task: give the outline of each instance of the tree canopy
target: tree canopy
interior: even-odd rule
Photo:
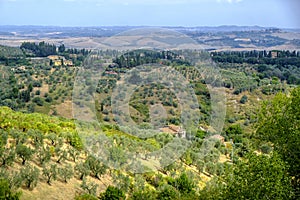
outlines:
[[[280,93],[276,95],[272,101],[266,101],[263,105],[259,116],[258,123],[257,135],[261,140],[268,141],[274,144],[274,150],[278,152],[282,157],[290,166],[289,171],[293,179],[293,183],[297,191],[298,195],[300,195],[300,152],[300,105],[300,87],[296,88],[288,95]]]

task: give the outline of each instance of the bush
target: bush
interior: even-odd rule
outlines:
[[[98,200],[98,198],[92,195],[88,194],[83,194],[81,195],[77,196],[76,195],[75,200]]]
[[[123,191],[116,187],[112,186],[108,186],[105,192],[100,195],[100,199],[103,200],[125,200],[125,195]]]
[[[263,144],[260,148],[261,152],[265,154],[269,154],[272,150],[272,147],[271,146],[267,144]]]
[[[157,199],[164,200],[169,200],[178,199],[179,195],[178,191],[173,187],[167,184],[166,184],[162,186],[161,186],[158,193]]]
[[[3,200],[19,200],[20,198],[21,193],[19,192],[14,193],[16,192],[14,192],[10,189],[8,181],[6,179],[2,179],[1,177],[0,182],[0,199]]]
[[[47,96],[45,99],[46,102],[51,103],[53,100],[51,96]]]
[[[32,101],[38,105],[39,106],[43,106],[44,102],[43,101],[40,97],[35,97]]]
[[[110,120],[111,119],[107,116],[106,115],[103,119],[104,121],[109,122]]]
[[[245,104],[248,100],[248,99],[247,95],[243,95],[241,99],[240,98],[240,103]]]
[[[40,90],[37,90],[35,93],[35,95],[40,95]]]

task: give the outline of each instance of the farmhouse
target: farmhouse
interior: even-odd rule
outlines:
[[[73,62],[70,60],[65,59],[65,57],[56,55],[51,55],[47,57],[47,58],[51,60],[54,66],[59,66],[63,65],[68,66],[73,66]]]
[[[160,129],[162,132],[169,133],[177,137],[181,138],[185,138],[186,136],[186,131],[180,126],[173,125],[170,125],[166,126]]]

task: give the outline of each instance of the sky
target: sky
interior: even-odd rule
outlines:
[[[268,27],[291,28],[300,28],[300,1],[298,0],[0,0],[0,25],[24,25],[79,26],[183,26],[213,26],[228,25],[251,26],[255,25]]]

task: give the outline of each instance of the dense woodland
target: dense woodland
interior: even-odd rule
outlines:
[[[300,131],[299,126],[300,106],[300,91],[299,52],[277,51],[275,57],[273,51],[227,52],[212,52],[208,55],[216,62],[223,79],[217,86],[225,89],[228,100],[224,129],[216,134],[209,129],[209,120],[212,114],[211,98],[206,81],[201,78],[201,74],[178,52],[157,52],[140,50],[119,55],[113,51],[100,52],[99,55],[106,55],[104,63],[107,67],[97,85],[92,85],[91,75],[86,74],[86,90],[95,96],[95,106],[99,123],[93,124],[62,116],[66,109],[67,102],[71,102],[75,76],[90,52],[86,50],[71,49],[42,42],[38,44],[32,43],[23,43],[19,49],[1,46],[0,57],[0,187],[0,199],[32,199],[34,193],[41,192],[43,186],[50,190],[63,184],[66,191],[72,190],[73,195],[66,199],[179,199],[298,199],[300,195]],[[173,163],[156,171],[139,174],[129,172],[130,158],[126,152],[137,153],[153,152],[164,147],[177,137],[169,133],[162,132],[149,138],[140,138],[131,134],[131,127],[121,128],[116,122],[112,113],[111,95],[121,76],[133,67],[148,63],[153,63],[170,66],[183,75],[189,82],[198,100],[201,117],[198,127],[191,130],[190,147]],[[141,87],[132,94],[129,104],[132,119],[146,132],[151,125],[149,107],[160,103],[166,111],[165,125],[181,125],[180,116],[181,108],[175,94],[165,86],[158,84],[149,84]],[[113,145],[108,148],[111,161],[122,163],[119,169],[110,168],[109,164],[98,159],[88,151],[82,138],[82,132],[87,135],[91,133],[101,137],[105,136]],[[75,66],[52,66],[48,58],[42,58],[50,55],[58,55],[74,59]],[[224,140],[215,139],[212,135],[220,135]],[[83,102],[77,101],[72,103],[81,106]],[[51,194],[53,198],[59,194]],[[45,200],[50,196],[42,196]]]

